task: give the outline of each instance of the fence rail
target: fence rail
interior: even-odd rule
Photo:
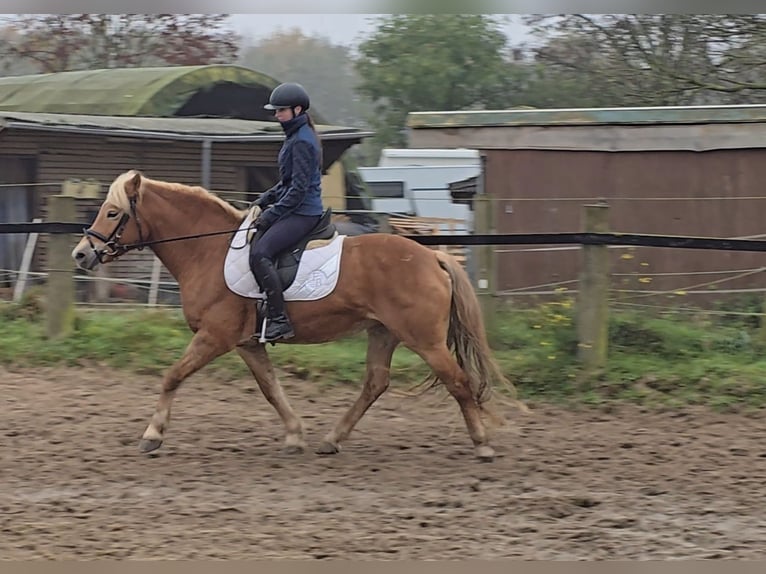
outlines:
[[[607,224],[607,206],[603,204],[585,205],[585,230],[577,232],[499,234],[485,232],[489,204],[477,202],[477,233],[426,234],[407,233],[407,229],[400,230],[400,234],[426,246],[448,246],[473,247],[477,250],[475,280],[489,329],[496,315],[495,300],[498,293],[494,286],[495,254],[490,246],[515,245],[547,245],[580,246],[582,265],[577,284],[577,329],[579,356],[585,365],[592,368],[602,367],[606,361],[610,276],[608,268],[608,248],[616,246],[759,252],[766,252],[766,240],[756,236],[749,238],[732,238],[625,233],[609,232]],[[48,269],[45,279],[48,301],[47,316],[49,336],[54,337],[71,330],[69,323],[73,315],[75,274],[70,255],[72,235],[81,235],[85,224],[71,221],[75,218],[71,197],[53,196],[49,199],[49,221],[13,223],[0,223],[0,234],[50,234]],[[107,277],[92,277],[92,281],[109,281]],[[749,269],[750,274],[760,272],[765,269]],[[158,273],[153,273],[152,280],[159,280]],[[222,232],[233,234],[237,229]]]
[[[761,252],[766,251],[766,240],[752,239],[624,233],[608,232],[556,232],[554,233],[476,234],[427,235],[415,234],[403,234],[403,236],[425,245],[434,246],[445,245],[468,246],[516,245],[593,245],[636,246]],[[71,234],[81,234],[86,225],[81,223],[59,222],[0,223],[0,234],[20,233]],[[222,233],[234,233],[236,228]]]

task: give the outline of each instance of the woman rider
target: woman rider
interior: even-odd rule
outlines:
[[[290,338],[295,335],[285,311],[282,285],[274,265],[275,256],[295,244],[315,227],[324,211],[321,194],[322,149],[313,122],[307,112],[310,106],[310,99],[305,89],[298,83],[282,83],[272,91],[266,109],[273,110],[285,133],[285,139],[278,156],[280,180],[276,185],[264,193],[254,202],[263,210],[255,223],[256,233],[250,249],[249,263],[257,282],[267,297],[267,315],[268,321],[265,333],[266,342]],[[259,338],[258,332],[252,338]]]

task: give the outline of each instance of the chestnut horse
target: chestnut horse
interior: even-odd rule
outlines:
[[[335,454],[363,415],[389,386],[389,372],[393,353],[400,343],[415,352],[431,367],[430,385],[441,382],[458,403],[478,458],[487,462],[494,457],[482,413],[495,417],[488,401],[497,383],[514,390],[494,361],[485,334],[480,307],[467,274],[453,257],[404,237],[381,233],[344,237],[337,284],[330,294],[313,301],[286,301],[286,307],[296,335],[283,344],[313,344],[331,341],[365,329],[368,335],[366,375],[360,395],[324,438],[316,453]],[[156,409],[139,445],[142,452],[151,452],[161,445],[168,426],[173,398],[183,380],[234,348],[248,366],[264,396],[280,416],[286,429],[285,447],[288,452],[302,452],[305,447],[303,422],[291,407],[275,375],[265,345],[252,338],[256,317],[254,300],[234,293],[225,282],[223,267],[230,240],[247,214],[201,187],[150,179],[134,169],[116,177],[92,224],[71,254],[79,267],[89,271],[133,249],[149,246],[179,284],[184,316],[193,335],[182,357],[165,373]]]

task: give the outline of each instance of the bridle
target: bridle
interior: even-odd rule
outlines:
[[[99,263],[104,264],[103,257],[108,256],[114,258],[118,257],[129,251],[135,249],[142,250],[147,243],[144,241],[141,223],[136,210],[136,198],[132,196],[129,200],[130,206],[130,213],[124,212],[116,226],[108,236],[102,234],[89,228],[82,230],[91,248],[96,255]],[[127,245],[120,244],[119,241],[126,225],[131,217],[135,220],[138,231],[139,239],[138,243]],[[104,243],[104,248],[98,249],[92,241],[92,236]]]

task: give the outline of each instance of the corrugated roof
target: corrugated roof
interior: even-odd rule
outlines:
[[[99,134],[117,136],[174,139],[242,141],[276,141],[284,138],[281,126],[276,122],[272,122],[217,118],[185,118],[125,117],[50,113],[6,112],[0,111],[0,128]],[[323,139],[359,140],[374,134],[355,128],[320,124],[315,126]]]
[[[766,105],[755,104],[751,105],[667,107],[539,109],[488,110],[411,112],[408,116],[407,126],[414,129],[424,128],[522,126],[650,125],[655,124],[686,124],[766,122]]]
[[[92,114],[120,116],[173,116],[196,92],[222,82],[228,82],[270,90],[279,83],[272,78],[245,67],[231,65],[208,65],[204,66],[183,66],[105,69],[54,73],[0,78],[0,111],[19,111],[43,113]]]

